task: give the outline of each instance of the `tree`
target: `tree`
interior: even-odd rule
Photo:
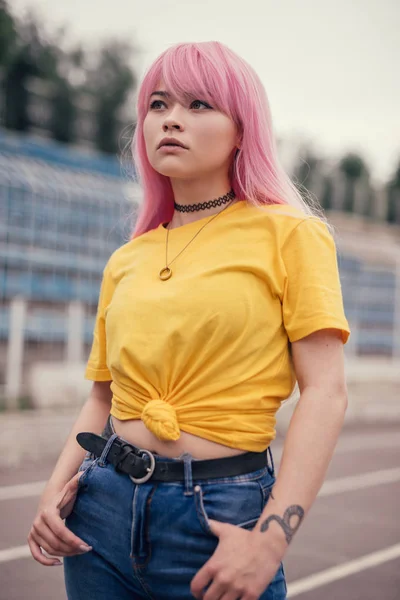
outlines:
[[[56,60],[54,54],[50,51],[43,39],[42,32],[35,15],[29,13],[23,22],[15,21],[17,35],[14,46],[14,51],[9,57],[4,78],[5,106],[5,114],[4,121],[7,128],[23,131],[28,131],[30,124],[28,109],[29,95],[27,84],[30,77],[35,76],[45,76],[55,71],[56,67]]]
[[[15,50],[17,39],[17,33],[14,19],[11,14],[6,0],[0,0],[0,69],[7,67]]]
[[[31,125],[47,128],[55,139],[64,142],[72,142],[76,136],[75,125],[77,114],[81,107],[85,115],[89,107],[89,123],[93,120],[95,124],[95,143],[100,150],[113,153],[117,151],[120,132],[125,124],[121,114],[136,80],[130,62],[133,48],[129,42],[110,40],[98,50],[90,64],[91,56],[81,47],[67,48],[65,27],[60,28],[50,34],[43,23],[43,19],[31,12],[22,19],[14,18],[11,14],[6,0],[0,0],[0,76],[3,69],[4,109],[4,123],[7,128],[28,132]],[[29,92],[34,76],[33,92]],[[45,114],[45,124],[40,117]],[[91,97],[91,102],[87,103],[87,96]],[[38,114],[41,122],[36,122]],[[92,103],[94,113],[90,112]]]
[[[109,41],[101,48],[94,66],[88,74],[88,89],[94,98],[95,112],[95,119],[97,124],[96,139],[96,144],[99,149],[105,152],[114,153],[118,151],[118,137],[120,133],[120,125],[119,113],[125,104],[136,80],[133,71],[129,64],[133,49],[131,45],[125,42]]]
[[[343,207],[346,212],[354,212],[354,206],[355,186],[362,176],[368,172],[367,168],[362,158],[358,155],[354,153],[349,153],[340,160],[339,169],[343,174],[345,178],[345,194]]]
[[[25,132],[29,129],[30,121],[28,115],[28,102],[29,96],[26,85],[29,77],[37,73],[36,65],[31,61],[26,48],[22,48],[16,54],[6,73],[4,81],[5,107],[4,123],[7,128]]]
[[[331,176],[324,176],[323,181],[323,191],[321,195],[321,204],[324,210],[331,210],[333,207],[333,184]]]
[[[388,186],[388,200],[387,221],[391,223],[396,223],[400,224],[400,159],[398,165],[391,180],[389,181]]]
[[[47,75],[52,84],[53,91],[50,107],[51,111],[50,130],[54,138],[59,141],[67,143],[74,141],[77,136],[75,129],[75,123],[77,115],[77,98],[80,92],[81,85],[86,79],[83,73],[83,67],[85,56],[83,49],[79,46],[69,51],[63,49],[63,38],[65,34],[64,29],[59,32],[57,43],[53,41],[49,47],[55,58],[56,67],[52,73],[48,73]]]
[[[66,143],[70,143],[74,141],[76,134],[74,126],[77,113],[75,103],[75,91],[68,81],[59,78],[55,83],[54,88],[54,92],[51,103],[51,111],[50,130],[54,139]]]

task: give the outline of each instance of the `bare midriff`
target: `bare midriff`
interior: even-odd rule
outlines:
[[[238,455],[245,452],[242,450],[233,448],[207,440],[191,434],[187,433],[181,431],[180,438],[176,441],[161,441],[151,432],[147,429],[144,423],[140,420],[128,420],[122,421],[115,418],[111,417],[115,432],[123,439],[139,448],[148,450],[162,456],[173,458],[177,458],[186,452],[191,454],[196,459],[212,459]]]

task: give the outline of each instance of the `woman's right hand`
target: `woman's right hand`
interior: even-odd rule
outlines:
[[[42,500],[28,536],[28,542],[33,559],[46,566],[60,565],[63,563],[60,560],[46,556],[43,551],[54,557],[62,557],[82,554],[93,549],[82,540],[71,532],[63,521],[71,512],[75,502],[78,490],[78,481],[83,472],[78,472],[64,487],[60,492],[50,499]]]

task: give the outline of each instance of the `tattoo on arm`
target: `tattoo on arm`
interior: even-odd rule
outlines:
[[[261,525],[261,532],[267,531],[269,527],[269,523],[274,520],[281,526],[284,531],[287,543],[290,543],[294,535],[297,531],[304,517],[304,511],[302,507],[298,505],[292,505],[286,510],[284,514],[283,519],[277,515],[270,515]],[[297,521],[293,527],[291,521],[293,517],[297,517]]]

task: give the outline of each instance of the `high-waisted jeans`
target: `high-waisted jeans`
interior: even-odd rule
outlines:
[[[244,475],[205,480],[193,480],[191,466],[193,459],[189,453],[180,458],[185,461],[185,482],[148,482],[135,485],[128,475],[116,471],[113,465],[106,461],[111,442],[116,438],[110,419],[102,435],[109,441],[100,457],[94,459],[88,452],[79,470],[85,472],[81,475],[76,501],[72,512],[66,520],[66,526],[94,549],[84,554],[64,558],[65,584],[69,600],[131,600],[138,599],[171,600],[194,600],[190,590],[191,580],[217,549],[218,539],[210,530],[208,519],[230,523],[251,530],[259,518],[275,481],[273,463],[260,470]],[[286,596],[286,583],[282,564],[260,600],[284,600]],[[156,460],[177,460],[155,455]]]

